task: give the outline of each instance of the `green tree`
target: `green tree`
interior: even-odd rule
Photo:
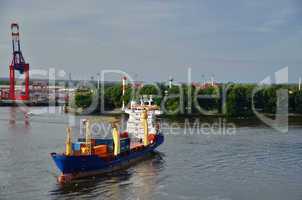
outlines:
[[[142,95],[160,95],[160,91],[158,91],[158,89],[155,85],[151,85],[147,84],[149,85],[145,85],[139,90],[139,94]]]
[[[183,114],[182,111],[184,111],[184,97],[181,92],[183,91],[183,89],[182,87],[174,86],[173,87],[168,89],[167,92],[168,96],[167,97],[168,99],[166,100],[164,105],[169,114],[177,115],[178,114]],[[176,97],[173,97],[174,96]]]
[[[198,89],[198,92],[196,88],[195,90],[197,94],[195,95],[200,95],[202,96],[196,99],[198,105],[194,105],[196,106],[198,106],[202,109],[209,112],[210,113],[216,113],[220,111],[221,103],[220,96],[221,98],[220,92],[220,88],[216,87],[208,87],[206,88]],[[199,112],[198,108],[194,109],[195,112]]]
[[[105,107],[106,109],[110,109],[121,108],[123,99],[124,97],[125,103],[127,105],[132,97],[132,89],[130,85],[129,84],[126,88],[125,95],[123,98],[122,93],[122,85],[120,84],[114,84],[116,85],[112,85],[105,87],[104,98]]]
[[[294,102],[295,112],[301,114],[302,114],[302,91],[299,91],[295,92],[294,98]]]
[[[77,107],[86,108],[90,106],[92,102],[93,94],[93,92],[88,88],[82,88],[77,90],[76,89],[75,96],[75,104]]]
[[[253,87],[253,85],[245,84],[247,85],[239,84],[235,84],[228,88],[226,103],[227,109],[227,115],[236,117],[241,116],[249,116],[253,114],[251,107],[251,98]]]
[[[277,94],[276,92],[277,88],[273,86],[268,86],[270,87],[265,88],[263,94],[264,105],[263,103],[264,112],[269,113],[274,113],[276,110]]]

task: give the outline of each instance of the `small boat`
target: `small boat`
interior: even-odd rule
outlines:
[[[84,121],[85,133],[85,138],[78,138],[77,142],[72,142],[72,132],[71,128],[67,128],[67,136],[65,153],[51,153],[51,156],[55,163],[61,174],[58,178],[58,183],[66,183],[73,180],[89,176],[94,176],[112,172],[122,169],[147,157],[160,145],[164,142],[164,137],[155,121],[156,120],[155,116],[161,113],[158,106],[153,105],[152,97],[147,100],[143,100],[139,103],[132,101],[130,107],[125,109],[125,113],[129,113],[129,118],[127,122],[127,129],[123,132],[119,132],[117,126],[117,121],[112,121],[112,139],[108,139],[92,138],[90,128],[91,121],[87,120]]]
[[[36,109],[29,111],[25,113],[26,115],[26,116],[30,117],[44,114],[48,111],[44,108],[40,108],[42,109]]]
[[[36,115],[36,113],[32,111],[30,111],[24,114],[29,117]]]

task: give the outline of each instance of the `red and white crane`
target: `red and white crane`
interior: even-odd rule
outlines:
[[[12,23],[11,26],[12,43],[13,51],[13,58],[11,63],[9,67],[10,73],[9,72],[10,83],[10,87],[9,98],[12,100],[29,100],[29,64],[25,62],[24,58],[21,51],[20,44],[20,40],[19,35],[20,37],[19,30],[19,25],[16,23]],[[21,74],[24,74],[24,84],[25,88],[24,90],[20,89],[20,90],[17,94],[16,89],[15,71],[17,71]]]

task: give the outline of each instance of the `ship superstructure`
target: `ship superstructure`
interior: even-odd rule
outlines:
[[[129,114],[129,118],[127,122],[127,128],[126,130],[132,138],[133,137],[140,139],[143,139],[144,135],[144,129],[141,122],[141,116],[144,111],[147,110],[147,114],[148,132],[152,134],[157,134],[159,130],[159,125],[156,121],[156,116],[157,116],[163,113],[162,112],[159,107],[159,106],[155,105],[153,100],[152,95],[148,97],[146,96],[142,96],[139,101],[131,101],[129,107],[125,109],[125,113]]]

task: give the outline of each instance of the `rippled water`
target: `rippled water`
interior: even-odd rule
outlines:
[[[11,108],[0,108],[0,199],[149,199],[207,199],[211,200],[228,199],[275,199],[302,199],[302,127],[298,126],[290,127],[289,133],[285,134],[276,132],[272,129],[262,126],[237,126],[235,135],[200,134],[184,135],[184,128],[173,130],[179,134],[167,135],[165,142],[152,157],[121,172],[101,177],[90,178],[81,180],[69,185],[62,187],[56,183],[56,177],[58,173],[48,153],[64,150],[65,128],[69,118],[63,115],[57,114],[33,116],[28,120],[28,124],[24,122],[24,116],[19,112]]]

